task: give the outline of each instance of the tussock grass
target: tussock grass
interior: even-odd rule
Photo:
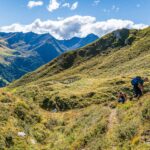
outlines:
[[[138,31],[136,30],[124,30],[118,31],[122,36],[121,40],[116,39],[115,32],[107,35],[93,43],[76,51],[73,51],[65,54],[56,59],[32,73],[28,74],[1,91],[3,93],[0,97],[0,109],[1,113],[0,118],[1,122],[0,129],[0,142],[3,147],[14,149],[30,149],[75,150],[79,149],[92,150],[96,150],[101,149],[105,150],[115,149],[149,149],[148,139],[149,137],[149,110],[150,94],[149,96],[150,83],[145,84],[145,95],[139,100],[129,100],[133,95],[130,81],[136,75],[150,77],[150,28]],[[120,90],[128,94],[128,101],[123,105],[117,103],[116,95]],[[116,120],[117,124],[112,124],[110,132],[111,114],[115,111],[116,112],[114,116]],[[22,131],[26,133],[26,137],[17,137],[17,131]]]

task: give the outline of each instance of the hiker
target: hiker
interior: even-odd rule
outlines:
[[[119,103],[123,103],[124,104],[127,98],[126,94],[122,92],[119,92],[118,95],[118,101]]]
[[[134,97],[139,99],[143,94],[144,88],[144,82],[148,82],[149,81],[147,77],[145,78],[143,78],[139,76],[138,76],[134,78],[133,78],[131,82],[131,83],[133,87]]]

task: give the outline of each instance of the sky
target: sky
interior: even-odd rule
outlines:
[[[107,33],[117,29],[124,28],[134,28],[139,29],[144,28],[150,25],[150,17],[147,16],[150,14],[150,0],[0,0],[0,32],[28,32],[32,31],[40,34],[48,32],[58,39],[68,39],[75,36],[83,37],[91,33],[101,36]]]

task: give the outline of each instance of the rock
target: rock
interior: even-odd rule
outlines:
[[[25,137],[27,135],[23,132],[18,132],[18,136],[23,137]]]
[[[52,110],[53,113],[56,113],[57,111],[56,107],[55,109]]]
[[[114,35],[117,40],[120,40],[121,38],[120,32],[119,31],[115,31],[114,34]]]

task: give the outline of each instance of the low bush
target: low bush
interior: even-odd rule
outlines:
[[[144,121],[148,120],[146,121],[150,120],[150,101],[147,101],[144,106],[142,110],[142,116],[141,114],[143,121],[146,120]]]
[[[121,143],[125,143],[126,141],[130,141],[137,133],[137,126],[135,122],[130,122],[126,123],[127,122],[123,123],[116,128],[116,136],[117,140]]]
[[[52,130],[56,127],[59,126],[64,126],[65,124],[65,122],[63,121],[58,120],[54,119],[50,119],[52,120],[47,120],[49,121],[44,124],[47,129]]]
[[[25,120],[26,115],[27,117],[28,110],[28,106],[23,102],[19,102],[16,106],[14,111],[18,118],[22,119],[20,120]]]
[[[5,139],[5,143],[7,148],[9,148],[14,145],[13,137],[11,135],[7,135]]]
[[[0,150],[4,150],[5,148],[5,138],[3,137],[1,131],[0,134]]]
[[[10,98],[6,97],[0,100],[2,101],[0,102],[5,103],[11,103],[12,101]]]
[[[48,134],[44,126],[42,125],[37,125],[37,126],[33,128],[32,133],[32,134],[38,143],[44,144],[45,143],[48,136]]]
[[[53,100],[49,99],[50,98],[45,98],[42,102],[41,107],[44,109],[49,110],[57,108],[56,107],[56,105]]]
[[[5,124],[8,120],[10,115],[10,110],[7,108],[3,106],[0,106],[0,123],[4,123],[5,121]]]

